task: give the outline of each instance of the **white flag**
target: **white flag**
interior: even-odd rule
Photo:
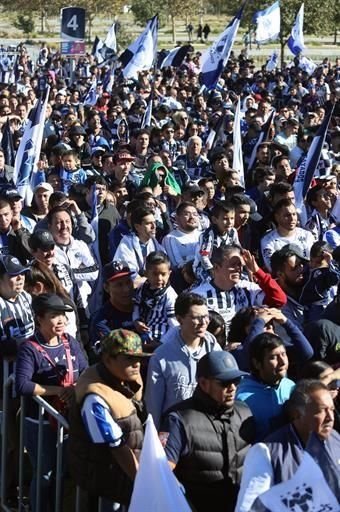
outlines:
[[[304,56],[302,56],[299,60],[299,65],[298,63],[299,68],[306,72],[309,76],[312,75],[317,67],[317,65],[310,59]]]
[[[266,65],[266,71],[270,72],[275,70],[278,64],[278,56],[279,58],[278,51],[276,50],[274,50],[271,55]]]
[[[323,473],[320,468],[309,454],[305,451],[301,464],[292,478],[285,482],[275,485],[271,489],[260,495],[259,499],[268,511],[273,512],[328,511],[326,512],[339,512],[339,503],[327,483]],[[254,510],[258,510],[255,506]]]
[[[180,486],[169,465],[164,450],[160,441],[151,415],[149,414],[146,424],[146,430],[140,460],[140,465],[136,477],[130,505],[129,512],[192,512],[185,498]]]
[[[287,42],[288,47],[292,53],[292,54],[297,55],[305,49],[303,33],[304,8],[304,3],[303,2],[297,14],[294,24],[292,28],[291,34]]]
[[[158,17],[154,16],[148,23],[144,31],[129,47],[120,57],[124,67],[122,71],[124,78],[131,78],[138,79],[138,72],[152,68],[155,60],[157,49],[158,27]]]
[[[239,174],[240,178],[240,184],[244,187],[244,172],[243,155],[242,148],[241,125],[241,112],[240,99],[238,99],[237,107],[236,109],[234,121],[233,144],[234,144],[233,161],[233,169],[237,170]]]
[[[256,33],[255,39],[257,43],[262,44],[274,40],[278,39],[280,32],[280,11],[279,0],[265,10],[259,11],[255,14],[255,20],[257,24]]]

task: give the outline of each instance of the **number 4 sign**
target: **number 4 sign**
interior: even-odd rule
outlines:
[[[69,7],[61,9],[61,37],[62,41],[83,41],[85,38],[85,9],[81,8],[73,7]]]

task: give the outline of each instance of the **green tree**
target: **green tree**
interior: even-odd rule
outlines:
[[[33,33],[34,29],[34,21],[32,15],[26,15],[20,14],[22,15],[18,15],[16,20],[13,24],[16,28],[23,31],[25,35],[28,35]]]

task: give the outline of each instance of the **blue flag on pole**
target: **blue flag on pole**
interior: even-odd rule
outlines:
[[[245,183],[244,176],[244,171],[243,154],[242,147],[241,124],[241,112],[240,99],[238,99],[237,107],[236,109],[234,122],[233,141],[234,145],[233,160],[233,169],[237,170],[239,174],[240,178],[240,182],[243,187]]]
[[[83,101],[84,105],[88,105],[92,106],[96,104],[98,98],[97,87],[97,80],[95,76],[94,78],[90,87],[90,88],[85,96]]]
[[[146,109],[143,116],[141,124],[141,129],[143,129],[151,126],[152,113],[153,105],[153,99],[152,95],[151,95]]]
[[[158,28],[158,16],[156,15],[151,19],[149,20],[144,31],[142,33],[123,53],[119,58],[123,66],[124,66],[122,71],[124,78],[129,78],[138,79],[138,72],[152,68],[156,57],[157,50]]]
[[[302,211],[304,202],[306,196],[318,165],[330,121],[334,109],[334,105],[327,110],[323,121],[315,135],[305,158],[298,169],[294,183],[294,190],[297,209]]]
[[[33,194],[33,188],[40,180],[41,174],[37,169],[37,163],[40,157],[44,126],[46,109],[50,89],[48,85],[44,97],[37,99],[35,106],[30,112],[27,124],[16,155],[13,181],[26,204],[30,204]]]
[[[190,45],[186,45],[184,46],[180,46],[173,49],[169,51],[169,52],[162,61],[160,66],[160,70],[166,67],[180,67],[184,60],[187,54],[190,50],[193,47]]]
[[[224,31],[208,50],[204,52],[201,58],[201,84],[205,85],[209,90],[215,88],[223,69],[227,63],[236,37],[245,4],[244,3],[236,15]]]
[[[287,42],[288,47],[293,54],[297,55],[305,49],[303,33],[304,8],[304,3],[303,2],[297,14],[294,24],[292,28],[291,34]]]

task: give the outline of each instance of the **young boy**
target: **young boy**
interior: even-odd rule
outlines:
[[[305,322],[319,320],[324,310],[333,300],[337,293],[337,288],[340,278],[340,273],[338,267],[333,263],[331,250],[326,242],[322,241],[318,241],[312,245],[310,255],[310,272],[305,285],[302,290],[299,302],[305,306],[304,311],[304,316]]]
[[[156,342],[160,342],[162,337],[170,327],[179,325],[175,317],[174,307],[177,295],[173,288],[169,285],[170,271],[170,261],[166,254],[160,251],[154,251],[147,256],[146,260],[145,275],[147,279],[135,292],[133,318],[135,329],[141,336],[144,341],[148,344]]]
[[[326,188],[322,184],[318,184],[310,189],[307,195],[307,203],[313,210],[313,211],[304,228],[311,231],[316,241],[322,240],[324,235],[330,228],[334,227],[335,223],[331,215],[332,204],[330,195]]]
[[[231,244],[235,244],[239,245],[239,241],[237,231],[234,226],[235,218],[235,209],[233,205],[223,201],[219,201],[213,208],[211,212],[211,226],[208,228],[201,234],[198,247],[195,255],[195,259],[193,267],[196,277],[201,281],[205,280],[211,277],[211,273],[213,266],[210,259],[213,249],[223,244],[227,245]]]
[[[84,184],[88,177],[86,171],[79,167],[80,162],[76,152],[73,150],[66,150],[62,155],[62,168],[60,172],[61,184],[61,189],[64,193],[68,194],[70,187],[74,184]]]

